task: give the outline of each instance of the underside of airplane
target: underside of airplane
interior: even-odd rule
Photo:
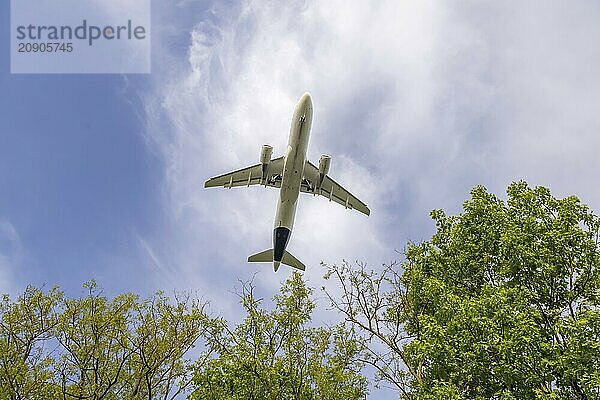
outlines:
[[[294,111],[289,137],[287,150],[283,156],[272,159],[273,148],[269,145],[262,145],[260,163],[214,177],[205,182],[205,187],[221,187],[228,188],[260,185],[280,189],[280,194],[275,219],[273,237],[273,247],[248,257],[248,262],[272,262],[276,272],[281,263],[304,271],[306,266],[286,250],[287,245],[291,236],[299,193],[305,193],[322,196],[349,209],[354,209],[368,216],[370,211],[367,205],[335,181],[328,174],[332,157],[322,154],[317,167],[305,158],[312,124],[313,107],[310,95],[306,92],[300,99]]]

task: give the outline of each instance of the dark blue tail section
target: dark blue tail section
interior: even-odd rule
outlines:
[[[273,240],[274,248],[273,261],[281,261],[285,252],[286,247],[289,241],[291,232],[289,228],[283,227],[278,227],[274,229]]]

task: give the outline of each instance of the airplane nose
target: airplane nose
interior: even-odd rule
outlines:
[[[302,108],[306,108],[308,107],[312,109],[312,99],[310,93],[306,92],[302,95],[302,96],[299,102],[300,103]]]

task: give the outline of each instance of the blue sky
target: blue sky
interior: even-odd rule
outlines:
[[[156,290],[188,289],[213,302],[213,308],[236,319],[236,299],[229,293],[239,280],[253,277],[267,298],[290,272],[285,270],[273,275],[271,267],[245,263],[247,256],[270,246],[277,192],[263,188],[244,190],[203,190],[203,182],[210,176],[257,162],[262,143],[272,143],[276,156],[283,152],[294,104],[304,91],[312,92],[315,112],[308,156],[315,162],[322,153],[332,154],[331,175],[372,207],[369,219],[315,197],[302,198],[289,250],[308,265],[306,276],[316,288],[322,286],[320,262],[364,260],[374,267],[397,259],[407,242],[427,239],[435,229],[427,214],[436,207],[456,214],[472,186],[481,184],[502,197],[509,182],[520,179],[550,187],[556,196],[578,194],[594,211],[600,208],[598,154],[600,135],[600,5],[597,1],[563,2],[412,2],[394,1],[218,2],[184,0],[176,2],[152,2],[152,75],[11,75],[9,57],[9,9],[6,1],[0,3],[0,89],[0,290],[16,295],[28,284],[58,284],[70,293],[80,293],[81,283],[95,277],[110,295],[129,289],[146,295]]]
[[[159,206],[156,200],[156,177],[160,175],[157,160],[144,150],[143,121],[135,112],[135,98],[123,84],[123,78],[115,75],[10,75],[9,57],[2,57],[0,67],[2,90],[0,105],[2,125],[0,140],[0,180],[2,187],[0,198],[0,221],[7,232],[2,239],[3,265],[3,289],[22,288],[27,284],[59,284],[68,288],[79,287],[78,281],[84,281],[96,276],[100,279],[113,258],[127,264],[132,256],[130,231],[136,229],[152,229],[152,214]],[[8,2],[2,2],[2,53],[9,55],[9,31]],[[123,290],[128,286],[121,281],[117,286]],[[107,287],[114,284],[107,280]]]

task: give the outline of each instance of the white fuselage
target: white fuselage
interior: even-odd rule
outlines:
[[[288,142],[288,146],[284,158],[284,166],[279,199],[274,224],[274,243],[275,261],[280,261],[288,241],[293,227],[300,188],[303,176],[307,150],[311,129],[313,113],[313,107],[310,95],[306,92],[300,99],[295,109],[292,120]]]

